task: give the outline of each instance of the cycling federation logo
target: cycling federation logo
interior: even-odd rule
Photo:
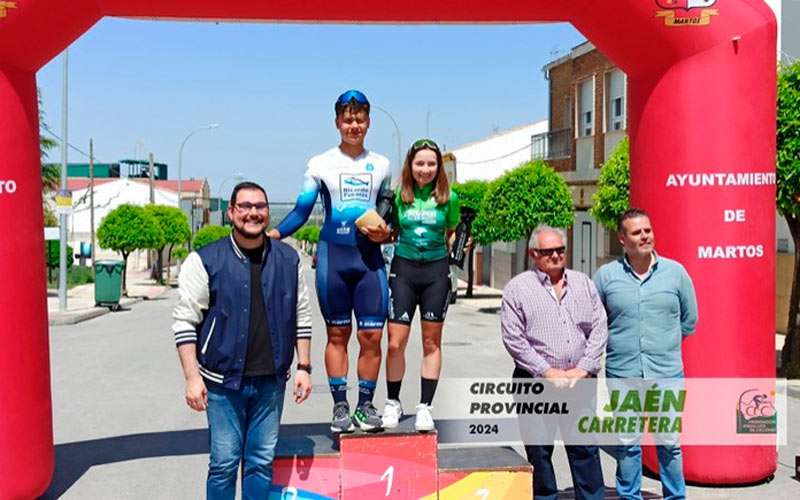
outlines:
[[[5,18],[7,15],[9,9],[18,9],[17,2],[13,1],[8,1],[0,0],[0,19]]]
[[[777,412],[775,406],[775,390],[765,391],[753,388],[745,391],[740,395],[737,410],[737,434],[775,434],[777,431]]]
[[[718,9],[709,8],[716,4],[718,0],[656,0],[656,4],[663,9],[656,12],[656,17],[663,17],[666,26],[674,27],[689,26],[705,26],[709,25],[711,21],[711,17],[719,14]]]

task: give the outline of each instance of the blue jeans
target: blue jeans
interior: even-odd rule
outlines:
[[[640,445],[634,446],[617,446],[615,451],[617,460],[616,481],[617,492],[621,499],[630,500],[641,500],[642,453]],[[682,500],[686,498],[685,482],[683,473],[681,449],[679,445],[656,445],[658,459],[660,480],[662,484],[662,494],[665,500]]]
[[[619,497],[624,500],[642,500],[641,487],[642,466],[641,433],[635,432],[617,436],[621,445],[603,447],[615,456],[617,462],[616,475],[616,487]],[[662,487],[662,494],[665,500],[683,500],[687,497],[683,471],[682,454],[679,442],[679,433],[662,433],[654,436],[659,467],[659,474]],[[609,390],[638,390],[641,402],[646,400],[645,392],[652,382],[641,379],[627,379],[617,378],[607,374],[607,382]],[[655,379],[662,389],[678,390],[684,388],[683,372],[672,378]],[[652,414],[640,411],[640,415],[676,417],[678,413],[671,409],[665,412],[656,412]]]
[[[266,499],[272,483],[272,462],[274,457],[284,399],[285,382],[274,376],[244,377],[239,391],[228,389],[212,382],[207,382],[210,459],[206,490],[208,500],[233,500],[235,496],[237,473],[242,461],[242,499]]]

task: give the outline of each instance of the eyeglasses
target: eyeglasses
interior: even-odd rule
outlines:
[[[412,149],[416,150],[424,148],[430,148],[439,151],[438,145],[431,139],[424,138],[416,141],[412,144]]]
[[[251,209],[255,208],[257,212],[266,212],[268,208],[268,203],[264,202],[251,203],[249,202],[242,202],[235,205],[236,208],[239,213],[247,213],[251,211]]]
[[[369,105],[369,102],[366,97],[362,92],[353,89],[345,92],[339,96],[336,102],[336,107],[343,107],[348,105],[354,102],[360,105]]]
[[[550,257],[554,254],[558,254],[558,256],[562,256],[565,254],[566,248],[564,245],[559,247],[549,248],[538,249],[540,248],[534,248],[534,250],[538,256]]]

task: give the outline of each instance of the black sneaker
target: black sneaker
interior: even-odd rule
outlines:
[[[330,428],[333,433],[349,433],[354,431],[355,427],[351,419],[349,405],[346,401],[342,401],[335,404],[333,408],[333,417]]]
[[[382,430],[382,420],[372,402],[366,402],[357,408],[352,417],[353,422],[363,431],[368,432],[376,432]]]

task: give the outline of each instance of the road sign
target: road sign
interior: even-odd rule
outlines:
[[[59,190],[55,196],[56,208],[56,212],[60,215],[67,215],[71,214],[72,210],[72,192],[68,190]]]
[[[44,227],[44,240],[60,240],[60,227]]]

